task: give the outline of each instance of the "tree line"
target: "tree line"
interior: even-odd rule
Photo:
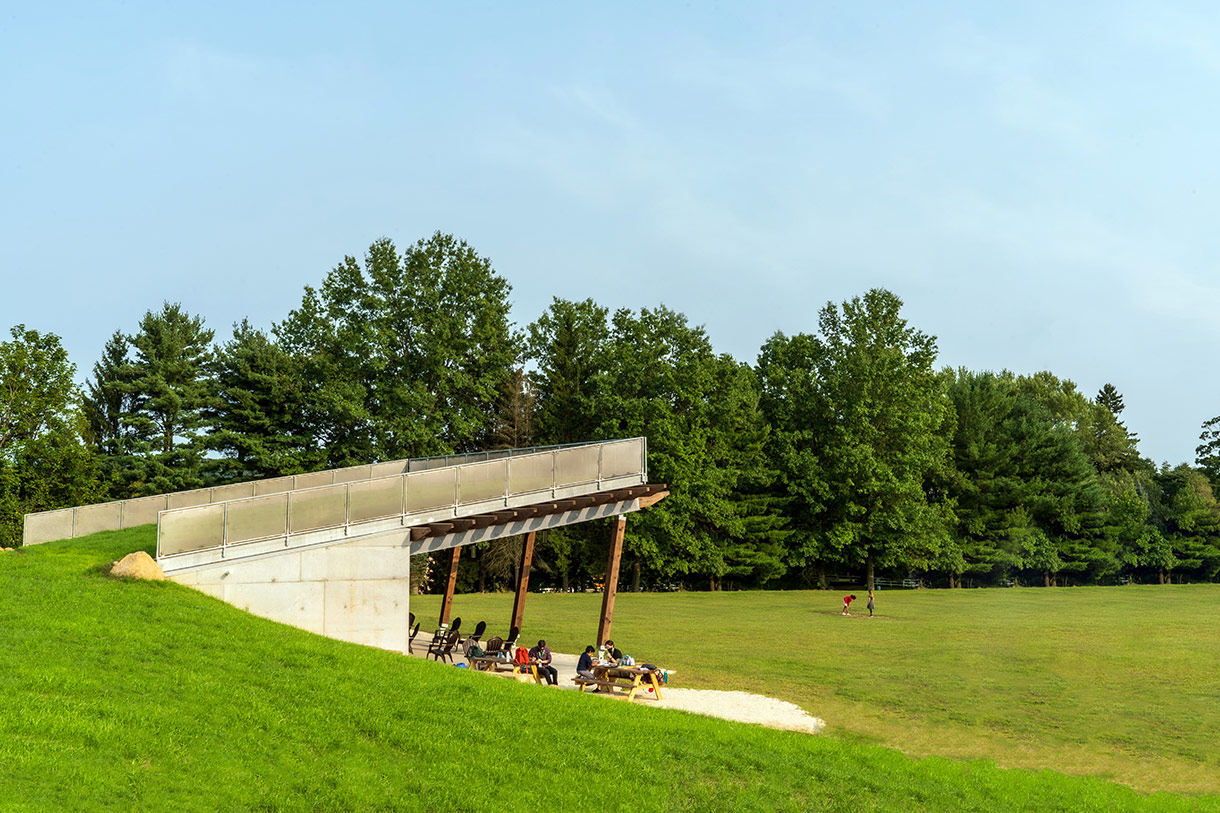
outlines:
[[[510,320],[510,284],[467,243],[439,232],[402,250],[383,238],[360,259],[346,257],[268,332],[241,321],[224,341],[176,302],[148,311],[131,332],[115,331],[81,390],[57,336],[16,326],[0,348],[0,534],[5,546],[19,543],[22,513],[405,457],[639,436],[648,438],[650,480],[670,484],[671,496],[628,522],[623,573],[627,589],[811,588],[883,575],[917,578],[938,586],[1214,581],[1220,572],[1220,416],[1204,423],[1195,465],[1158,466],[1138,453],[1138,437],[1123,424],[1123,396],[1109,383],[1091,399],[1055,375],[938,368],[936,339],[906,323],[896,295],[880,288],[819,311],[816,332],[770,337],[752,365],[715,351],[704,330],[666,306],[613,311],[594,302],[557,299],[522,330]],[[586,586],[604,576],[607,530],[597,522],[546,531],[536,548],[532,581],[562,589]],[[520,540],[479,545],[458,574],[463,590],[498,589],[512,583],[519,560]],[[444,572],[421,563],[420,575]]]

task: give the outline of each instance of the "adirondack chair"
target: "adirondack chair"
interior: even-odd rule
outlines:
[[[479,643],[488,624],[484,621],[478,622],[472,635],[461,640],[461,644],[465,646],[469,644],[475,644]]]
[[[409,634],[408,648],[409,654],[413,654],[413,649],[412,644],[420,629],[420,622],[415,622]]]
[[[520,628],[516,626],[512,626],[509,633],[508,637],[505,642],[504,647],[507,652],[509,657],[511,658],[514,648],[516,647],[520,632]]]
[[[458,631],[451,631],[445,636],[434,638],[425,657],[432,657],[439,662],[444,661],[453,662],[452,656],[452,652],[458,643],[459,635]]]

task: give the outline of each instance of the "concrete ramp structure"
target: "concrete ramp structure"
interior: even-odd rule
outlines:
[[[26,516],[26,544],[106,529],[97,525],[127,527],[127,518],[146,519],[157,506],[157,560],[169,579],[195,588],[255,614],[338,639],[404,652],[408,651],[411,555],[453,549],[451,572],[440,620],[448,620],[461,546],[524,534],[526,542],[512,623],[520,625],[535,533],[540,530],[617,515],[599,637],[608,635],[617,572],[622,543],[623,516],[653,504],[668,494],[664,486],[648,484],[646,439],[633,439],[391,462],[182,493],[197,504],[175,504],[175,494]]]

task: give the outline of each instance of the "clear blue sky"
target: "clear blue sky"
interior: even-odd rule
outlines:
[[[939,339],[941,364],[1023,372],[1048,369],[1091,395],[1109,381],[1121,391],[1144,455],[1174,463],[1192,460],[1201,422],[1220,413],[1220,382],[1213,363],[1220,338],[1218,131],[1220,106],[1220,7],[1213,3],[974,3],[612,4],[333,4],[5,3],[0,12],[0,332],[17,323],[61,335],[83,378],[114,330],[133,331],[142,312],[177,300],[225,337],[241,317],[269,328],[339,261],[385,235],[404,245],[440,229],[466,239],[513,284],[514,319],[524,326],[557,295],[621,308],[666,304],[705,326],[716,348],[750,362],[772,332],[814,332],[818,308],[882,285],[903,297],[910,322]]]

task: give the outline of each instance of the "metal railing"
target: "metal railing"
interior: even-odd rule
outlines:
[[[210,564],[233,558],[251,556],[461,516],[466,516],[552,499],[569,497],[648,482],[645,438],[594,443],[568,445],[547,450],[517,450],[488,459],[419,469],[400,474],[227,500],[223,502],[164,510],[159,513],[157,557],[167,571]]]
[[[411,458],[225,485],[27,514],[24,518],[23,545],[31,545],[59,539],[73,538],[107,530],[118,530],[157,522],[160,512],[180,508],[214,504],[237,499],[282,493],[339,483],[367,480],[413,472],[589,445],[585,442],[550,446],[465,453],[419,458]]]

